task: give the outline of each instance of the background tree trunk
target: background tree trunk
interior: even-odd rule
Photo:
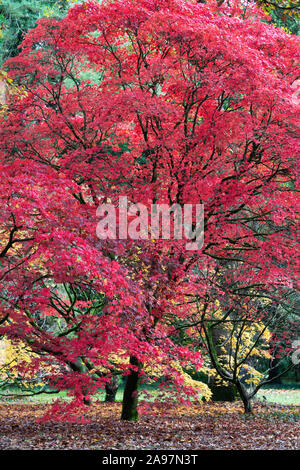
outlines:
[[[244,407],[244,413],[251,413],[252,411],[251,401],[248,396],[247,392],[245,388],[240,381],[237,381],[236,386],[237,389],[242,400]]]
[[[236,387],[232,384],[228,382],[220,384],[220,379],[214,376],[209,378],[208,384],[211,390],[212,394],[211,401],[227,401],[231,402],[235,400],[236,396]],[[224,362],[222,359],[224,352],[222,349],[222,337],[226,336],[226,332],[224,330],[224,326],[220,325],[212,330],[212,339],[220,365]]]
[[[119,385],[117,376],[113,376],[110,382],[106,384],[105,388],[106,394],[105,398],[105,402],[115,402],[118,389]]]

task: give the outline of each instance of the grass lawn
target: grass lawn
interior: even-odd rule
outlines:
[[[259,400],[267,402],[280,404],[285,405],[300,405],[300,384],[293,384],[291,385],[285,384],[281,385],[270,385],[262,389],[258,392],[257,397]]]
[[[269,385],[258,392],[256,399],[263,402],[273,403],[283,405],[300,405],[300,384],[296,384]],[[38,395],[25,397],[8,397],[3,401],[25,403],[35,403],[46,404],[58,399],[62,399],[68,402],[71,398],[67,396],[66,392],[60,392],[56,394],[49,394],[43,393]],[[154,386],[147,386],[147,391],[150,391],[154,401],[159,390]],[[118,402],[122,401],[124,387],[120,385],[116,397],[116,401]],[[95,396],[96,399],[104,401],[105,393],[103,392]],[[0,397],[0,401],[2,401],[4,397]],[[148,400],[152,401],[150,397]]]

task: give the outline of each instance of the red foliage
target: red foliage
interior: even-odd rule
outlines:
[[[43,19],[26,35],[20,54],[5,64],[9,74],[25,93],[11,99],[1,122],[0,156],[1,160],[1,295],[2,333],[29,343],[35,352],[51,354],[60,364],[68,364],[80,357],[90,369],[112,369],[111,354],[125,355],[119,366],[125,373],[131,369],[126,358],[130,353],[146,364],[162,363],[166,375],[174,373],[169,360],[192,361],[198,369],[201,365],[200,354],[178,346],[170,337],[172,330],[166,321],[168,314],[189,315],[188,308],[178,311],[173,303],[183,301],[186,295],[195,291],[205,293],[210,279],[198,279],[197,270],[214,269],[221,260],[233,260],[240,266],[230,273],[240,287],[262,285],[265,290],[287,285],[294,276],[295,220],[296,155],[299,142],[296,138],[297,105],[293,99],[299,39],[261,21],[261,12],[253,7],[245,18],[239,7],[205,5],[181,0],[124,0],[100,3],[91,1],[75,6],[63,20]],[[117,204],[120,194],[148,206],[152,203],[205,204],[205,240],[201,251],[187,252],[184,240],[99,240],[96,235],[96,210],[100,202],[107,199]],[[46,312],[49,317],[60,318],[63,325],[62,332],[43,324],[41,318]],[[84,379],[76,398],[91,385]],[[93,70],[93,80],[83,79],[85,72]],[[100,376],[95,383],[104,386],[107,378]],[[81,384],[74,378],[74,390]]]

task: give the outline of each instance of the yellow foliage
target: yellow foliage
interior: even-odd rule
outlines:
[[[18,99],[28,95],[26,91],[23,86],[16,86],[11,78],[7,74],[4,70],[0,70],[0,117],[5,115],[8,110],[8,103],[10,98]]]
[[[5,338],[0,341],[0,379],[4,380],[8,378],[16,378],[18,374],[17,367],[21,362],[30,363],[31,359],[30,352],[26,348],[26,347],[22,342],[17,345],[14,344],[9,340]],[[29,376],[27,377],[25,373],[25,378],[31,378]]]
[[[220,308],[216,300],[213,312],[208,312],[207,329],[211,323],[221,320],[218,326],[217,338],[218,343],[216,349],[217,359],[219,363],[227,372],[232,373],[237,368],[237,374],[239,378],[244,380],[247,384],[255,386],[260,382],[262,375],[254,367],[250,365],[252,358],[261,358],[270,359],[271,357],[268,349],[268,345],[271,338],[271,334],[262,321],[255,319],[255,310],[252,312],[247,309],[247,317],[243,318],[235,318],[227,317],[226,321],[222,322],[224,314]],[[225,383],[220,377],[218,373],[210,363],[209,358],[206,358],[207,363],[202,370],[211,378],[213,378],[216,385],[225,385]],[[271,302],[267,299],[261,302],[266,306]],[[254,320],[250,321],[252,313]],[[238,368],[236,364],[240,364]]]
[[[212,394],[208,386],[204,383],[200,381],[194,379],[185,371],[183,369],[181,365],[178,361],[171,361],[170,366],[175,370],[180,373],[184,380],[184,386],[189,386],[197,389],[206,400],[209,400]],[[145,373],[149,376],[154,376],[153,380],[155,380],[163,375],[164,366],[156,363],[155,365],[149,366],[144,369]]]

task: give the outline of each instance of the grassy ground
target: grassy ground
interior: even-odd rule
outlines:
[[[263,402],[272,403],[283,405],[300,405],[300,384],[285,384],[279,385],[270,385],[260,390],[257,395],[256,399]],[[25,397],[7,397],[4,401],[23,403],[36,403],[45,404],[50,403],[59,398],[68,401],[70,399],[64,391],[57,394],[43,394]],[[117,393],[116,400],[117,402],[122,401],[123,393],[123,386],[120,386]],[[148,392],[150,389],[153,400],[157,394],[157,389],[154,387],[148,387]],[[105,396],[104,392],[96,395],[95,398],[103,402]],[[3,401],[3,397],[0,397],[0,401]]]
[[[257,395],[257,399],[267,402],[280,404],[285,405],[300,405],[300,384],[293,384],[289,385],[284,383],[283,385],[270,385],[259,391]]]

